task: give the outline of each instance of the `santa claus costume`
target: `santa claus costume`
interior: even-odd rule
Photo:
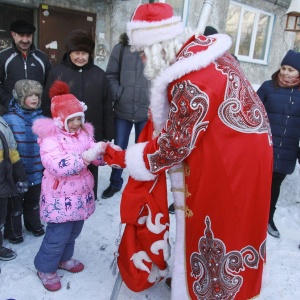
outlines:
[[[236,59],[227,52],[232,42],[228,35],[217,34],[212,36],[193,36],[184,43],[172,64],[161,72],[152,82],[150,111],[152,117],[142,133],[138,143],[129,147],[126,151],[116,151],[108,146],[105,158],[108,163],[127,167],[130,177],[122,196],[121,209],[121,219],[126,226],[119,250],[118,264],[122,278],[128,287],[134,291],[141,291],[159,281],[168,272],[167,261],[170,253],[168,244],[169,222],[166,187],[166,170],[170,174],[176,214],[176,239],[172,275],[171,299],[235,299],[240,300],[251,299],[260,293],[265,252],[272,169],[272,144],[269,125],[265,109],[243,73]],[[156,43],[167,42],[183,32],[183,27],[178,17],[174,17],[172,7],[162,3],[139,5],[127,27],[130,44],[141,49]]]

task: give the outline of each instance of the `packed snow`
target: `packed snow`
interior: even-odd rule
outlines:
[[[81,300],[85,299],[109,300],[113,290],[116,278],[111,272],[110,267],[113,257],[113,253],[117,250],[116,241],[118,237],[120,220],[119,211],[121,192],[117,193],[110,199],[101,199],[101,195],[104,189],[109,185],[110,167],[104,166],[99,169],[99,182],[97,206],[96,211],[85,223],[83,230],[76,243],[74,257],[84,263],[85,268],[81,273],[73,274],[63,270],[57,270],[61,278],[62,288],[56,292],[50,292],[45,289],[37,276],[33,261],[42,241],[42,237],[35,237],[24,229],[23,232],[24,242],[16,245],[10,244],[5,240],[3,245],[14,250],[17,254],[17,258],[10,261],[0,261],[0,300],[14,299],[19,300]],[[276,239],[269,235],[267,239],[267,261],[264,269],[262,290],[260,296],[255,299],[264,300],[295,300],[300,299],[300,250],[298,246],[300,242],[299,232],[300,228],[300,168],[298,163],[295,172],[287,177],[283,183],[281,192],[275,216],[275,223],[281,234],[281,239]],[[171,298],[170,292],[162,281],[148,290],[138,293],[131,292],[123,282],[117,300],[167,300]],[[175,241],[175,216],[170,214],[170,243],[173,248]],[[126,182],[128,175],[125,169],[123,173],[124,182]],[[171,256],[169,262],[171,275],[173,261]],[[169,204],[173,203],[171,193],[169,192]],[[130,139],[133,140],[133,132]],[[255,222],[255,215],[252,220]]]

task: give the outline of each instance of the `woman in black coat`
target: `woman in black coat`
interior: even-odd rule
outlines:
[[[266,81],[260,87],[257,92],[266,109],[270,123],[272,132],[274,157],[271,193],[271,199],[268,230],[268,234],[280,239],[280,234],[274,223],[274,215],[277,201],[279,197],[281,184],[286,176],[293,173],[297,161],[300,135],[300,78],[299,74],[300,70],[300,53],[289,50],[283,59],[279,70],[272,75],[272,80]]]
[[[66,82],[70,88],[70,92],[87,105],[87,110],[85,114],[86,121],[92,123],[95,129],[95,138],[97,142],[105,140],[111,141],[114,137],[114,120],[111,94],[109,85],[104,71],[99,67],[94,64],[91,56],[94,50],[95,43],[90,35],[86,31],[80,30],[75,30],[69,33],[66,43],[66,51],[60,64],[53,67],[50,72],[47,81],[43,94],[41,107],[45,116],[51,117],[50,107],[51,101],[49,94],[49,90],[55,80],[60,80]],[[89,168],[93,175],[95,180],[95,197],[97,197],[98,167],[90,165]]]

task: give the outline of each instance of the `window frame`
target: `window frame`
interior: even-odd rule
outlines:
[[[190,0],[182,0],[183,4],[183,8],[181,14],[182,12],[181,18],[182,16],[182,21],[185,26],[187,26],[188,18],[189,8]],[[159,0],[158,2],[163,3],[169,3],[170,1],[163,0]],[[150,0],[149,3],[151,3],[150,1],[152,0]]]
[[[229,4],[235,5],[241,7],[241,14],[240,16],[234,53],[234,54],[238,59],[240,61],[260,64],[267,65],[269,56],[271,41],[272,37],[272,33],[275,21],[275,15],[254,7],[231,0]],[[270,21],[267,32],[267,40],[265,49],[264,58],[262,59],[257,59],[253,58],[253,55],[255,47],[255,43],[257,34],[258,24],[260,14],[262,14],[270,17]],[[241,40],[242,22],[243,24],[244,16],[245,12],[250,12],[255,14],[255,19],[251,39],[249,51],[249,55],[247,56],[243,55],[239,55],[238,52]]]

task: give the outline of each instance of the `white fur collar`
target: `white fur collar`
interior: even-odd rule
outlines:
[[[229,50],[232,42],[230,36],[223,34],[216,34],[211,36],[217,40],[205,50],[189,57],[175,62],[174,64],[162,71],[158,77],[152,81],[150,103],[150,108],[155,129],[155,136],[161,131],[165,124],[168,117],[168,113],[170,108],[167,98],[167,90],[169,83],[193,71],[199,70],[208,66],[213,61],[222,56],[225,52]]]

